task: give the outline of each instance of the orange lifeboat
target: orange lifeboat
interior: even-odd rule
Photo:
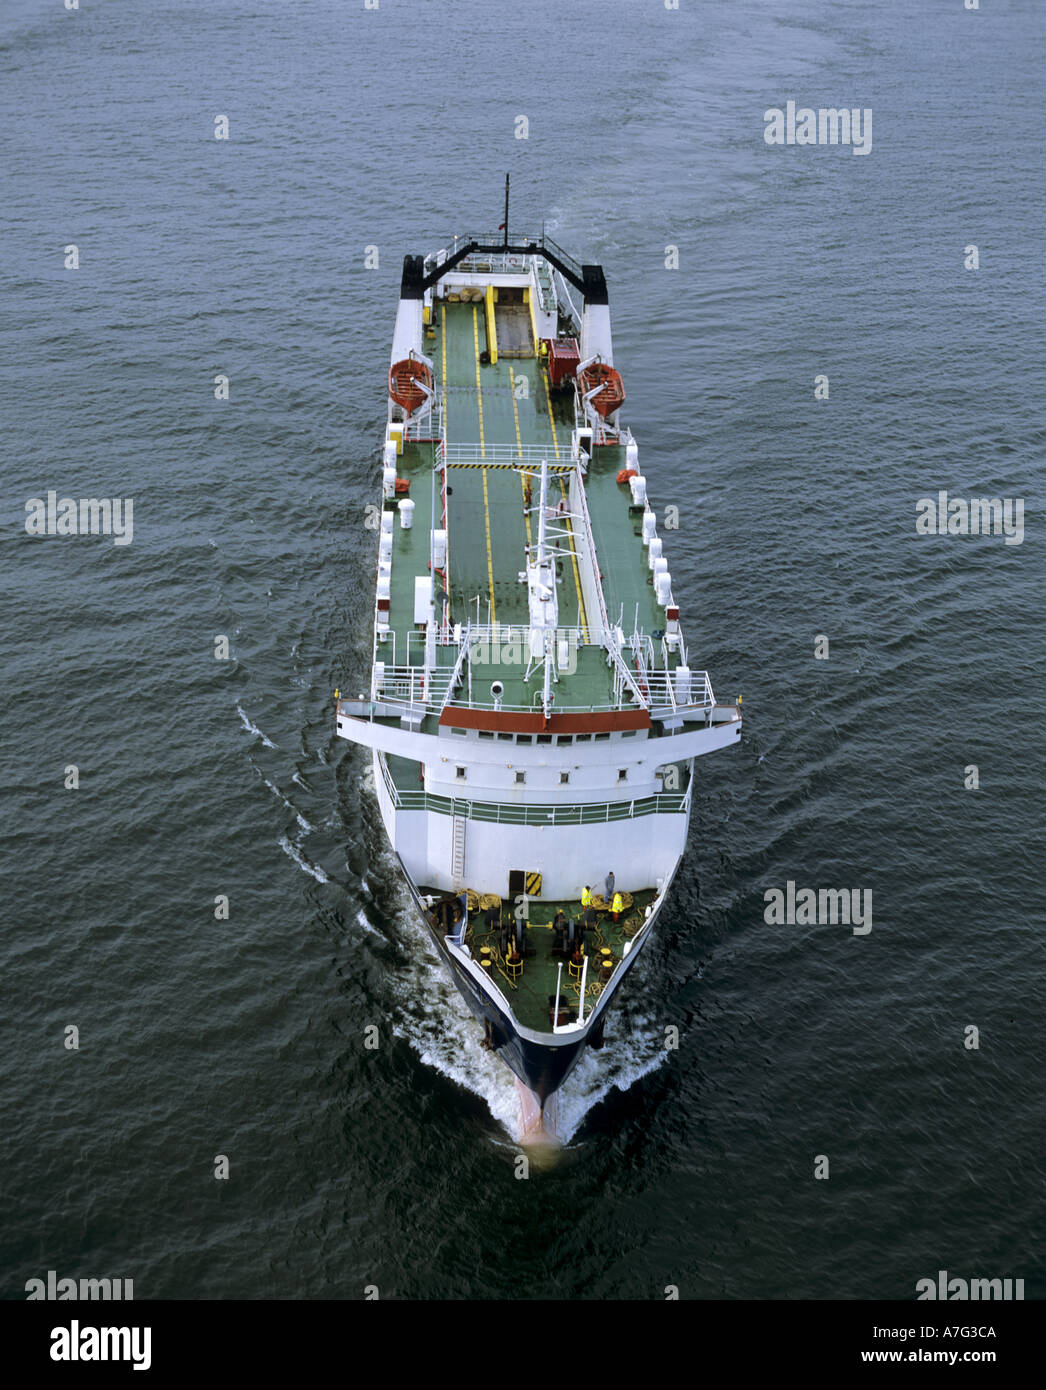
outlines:
[[[625,399],[625,392],[620,374],[612,367],[604,363],[597,362],[588,366],[579,375],[578,380],[582,395],[586,396],[598,387],[603,387],[591,399],[591,404],[600,415],[606,418],[619,408]]]
[[[411,415],[427,400],[427,393],[422,388],[422,384],[431,390],[433,378],[431,370],[424,362],[412,356],[394,363],[389,369],[389,393],[391,398]]]

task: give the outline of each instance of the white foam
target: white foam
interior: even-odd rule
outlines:
[[[381,937],[381,933],[369,920],[364,912],[361,909],[357,914],[356,920],[365,930],[374,935]]]
[[[634,1020],[629,1021],[629,1032],[625,1040],[622,1019],[622,1039],[608,1041],[600,1051],[586,1050],[576,1068],[559,1092],[558,1134],[564,1143],[569,1143],[577,1133],[589,1112],[615,1089],[623,1093],[644,1076],[658,1069],[665,1061],[664,1036],[648,1020],[638,1026]],[[612,1032],[619,1017],[611,1007],[606,1027]],[[632,977],[621,989],[627,989],[632,983]]]
[[[482,1044],[482,1029],[458,994],[440,957],[435,952],[413,908],[408,906],[397,915],[400,927],[425,946],[412,951],[404,970],[410,977],[398,995],[402,1009],[392,1031],[408,1041],[423,1063],[480,1096],[514,1145],[520,1142],[520,1105],[513,1072]],[[624,1092],[639,1079],[665,1063],[664,1034],[646,1017],[620,1018],[621,1041],[613,1041],[613,1031],[620,1016],[611,1011],[607,1026],[612,1038],[600,1051],[587,1050],[558,1095],[557,1135],[566,1145],[577,1133],[589,1112],[615,1088]],[[624,988],[632,986],[635,970]]]
[[[266,778],[262,777],[264,783],[282,803],[286,809],[294,814],[301,829],[306,832],[311,832],[314,828],[294,805],[273,782]]]
[[[281,836],[278,842],[280,846],[298,865],[303,871],[309,874],[317,881],[323,883],[330,881],[323,869],[309,861],[301,852],[300,847],[290,842],[286,836]]]
[[[249,718],[244,711],[238,701],[235,706],[245,729],[261,738],[264,745],[269,748],[274,749],[279,746],[270,740]]]

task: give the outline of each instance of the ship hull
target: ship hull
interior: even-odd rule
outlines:
[[[573,1035],[548,1036],[546,1041],[521,1029],[509,1010],[482,989],[448,947],[445,938],[433,923],[423,901],[400,860],[400,866],[416,912],[470,1011],[483,1027],[489,1046],[533,1096],[543,1112],[549,1100],[568,1078],[589,1046],[597,1048],[603,1046],[607,1014],[614,996],[635,964],[656,922],[665,894],[660,897],[629,955],[621,963],[611,988],[604,990],[583,1030]]]
[[[370,687],[336,699],[338,735],[371,749],[380,814],[417,914],[489,1047],[519,1080],[522,1142],[546,1142],[555,1131],[555,1097],[589,1047],[601,1047],[610,1006],[654,928],[686,848],[696,758],[737,741],[741,708],[717,704],[707,672],[692,667],[635,437],[617,418],[625,390],[613,360],[609,299],[601,266],[576,262],[544,237],[509,243],[506,210],[503,239],[456,238],[431,256],[405,256],[393,337],[381,479]],[[566,285],[584,298],[579,315]]]

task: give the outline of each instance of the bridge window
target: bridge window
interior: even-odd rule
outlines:
[[[570,779],[570,776],[569,772],[561,772],[559,780],[561,785],[568,784]]]
[[[466,770],[464,766],[456,766],[456,776],[457,780],[465,780],[466,774]]]
[[[524,784],[526,780],[526,775],[524,771],[515,771],[515,784]]]

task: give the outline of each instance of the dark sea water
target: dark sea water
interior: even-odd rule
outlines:
[[[136,1298],[393,1298],[623,1297],[911,1299],[922,1276],[1024,1277],[1027,1298],[1046,1295],[1044,1233],[1043,590],[1043,86],[1046,10],[1039,0],[881,0],[627,0],[529,4],[204,0],[6,0],[1,15],[4,850],[0,1294],[16,1298],[37,1274],[133,1277]],[[569,1145],[556,1167],[515,1179],[514,1094],[409,914],[358,749],[333,737],[333,689],[356,685],[369,655],[373,535],[362,523],[375,489],[401,257],[499,222],[504,172],[513,175],[513,230],[540,229],[608,274],[616,349],[654,503],[680,506],[680,530],[665,538],[693,652],[723,698],[744,694],[743,746],[700,761],[690,849],[659,931],[611,1019],[606,1050],[588,1056],[562,1096]],[[765,145],[763,110],[798,104],[874,108],[873,152]],[[26,535],[25,502],[58,495],[134,498],[134,543]],[[915,502],[936,492],[1025,499],[1025,538],[917,536]],[[873,931],[764,923],[764,891],[787,883],[873,892]]]

